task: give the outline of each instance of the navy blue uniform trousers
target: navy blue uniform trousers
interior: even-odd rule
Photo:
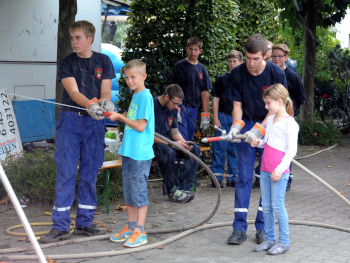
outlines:
[[[104,135],[106,131],[105,127],[104,120],[95,120],[89,116],[80,116],[76,113],[71,111],[61,111],[59,117],[56,128],[57,132],[56,143],[56,149],[54,157],[56,164],[56,187],[55,200],[52,215],[53,223],[52,227],[64,231],[69,231],[70,221],[70,209],[74,201],[75,197],[76,180],[78,161],[80,157],[79,172],[78,190],[77,199],[78,207],[76,221],[76,228],[82,228],[93,224],[93,217],[96,211],[97,202],[96,193],[96,182],[98,173],[103,163],[105,146]]]
[[[237,181],[235,187],[235,206],[234,210],[235,218],[233,222],[233,229],[238,230],[245,232],[248,228],[247,219],[247,215],[250,202],[253,175],[256,156],[257,150],[261,155],[263,149],[252,147],[249,144],[242,141],[241,143],[237,143],[238,165],[238,176]],[[261,201],[261,197],[260,196],[259,206],[256,218],[255,225],[257,230],[264,230],[264,224]],[[244,119],[245,123],[245,127],[242,129],[241,134],[242,134],[250,130],[254,126],[255,122]]]
[[[197,119],[198,107],[193,107],[181,105],[179,105],[179,108],[181,108],[181,112],[180,112],[182,120],[182,122],[178,123],[178,127],[179,131],[183,137],[185,141],[191,141],[193,140],[196,127]]]
[[[160,143],[155,143],[153,146],[154,153],[159,162],[163,176],[163,195],[168,195],[171,189],[175,186],[180,190],[191,191],[194,182],[196,177],[196,173],[198,169],[198,163],[193,159],[189,157],[183,153],[179,151]],[[198,145],[194,145],[190,152],[192,153],[200,159],[200,148]],[[180,178],[178,175],[178,167],[175,163],[175,161],[180,159],[184,159],[184,163],[180,165]]]

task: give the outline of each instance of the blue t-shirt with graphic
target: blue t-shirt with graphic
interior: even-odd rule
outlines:
[[[167,107],[163,107],[160,103],[158,99],[158,97],[156,97],[155,99],[154,97],[154,102],[155,122],[155,132],[156,132],[163,136],[168,137],[167,134],[170,129],[174,128],[178,128],[177,113],[177,109],[171,110],[170,111]]]
[[[198,107],[201,92],[209,90],[213,87],[212,86],[210,81],[208,72],[204,65],[199,62],[195,65],[191,64],[185,58],[175,64],[167,80],[167,84],[178,84],[182,89],[184,94],[184,98],[182,102],[183,106]]]
[[[114,70],[113,65],[109,57],[101,53],[93,52],[93,55],[89,58],[83,58],[79,57],[76,53],[72,53],[65,57],[60,60],[58,70],[58,82],[65,78],[71,77],[75,78],[79,91],[90,100],[94,98],[100,99],[100,91],[103,78],[104,79],[112,79],[116,77]],[[62,99],[62,103],[68,105],[77,107],[81,107],[72,100],[66,90],[64,88]]]
[[[154,154],[153,150],[155,126],[154,109],[153,99],[149,89],[145,89],[138,93],[134,93],[128,110],[127,117],[128,119],[136,121],[140,119],[144,119],[148,121],[145,129],[143,132],[139,132],[133,129],[129,126],[125,125],[123,138],[122,143],[120,147],[118,152],[120,155],[128,157],[134,160],[141,161],[145,161],[154,158]]]
[[[264,91],[273,84],[279,83],[287,88],[286,76],[283,70],[272,62],[266,61],[266,66],[263,72],[259,75],[255,76],[250,73],[247,68],[246,63],[244,63],[234,68],[229,75],[229,88],[225,89],[226,97],[235,101],[242,103],[243,114],[243,118],[256,122],[262,121],[266,116],[268,112],[265,108],[265,104],[262,98]]]

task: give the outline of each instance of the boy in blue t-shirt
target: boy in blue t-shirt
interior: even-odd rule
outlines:
[[[128,62],[123,69],[124,71],[126,82],[130,89],[134,92],[130,106],[126,117],[116,112],[112,112],[108,119],[125,123],[123,140],[118,152],[122,157],[123,166],[122,167],[122,176],[123,191],[128,213],[128,223],[122,231],[118,234],[110,237],[110,240],[114,242],[121,242],[125,241],[124,247],[137,247],[147,243],[147,237],[144,228],[147,213],[148,203],[148,197],[147,182],[150,170],[151,162],[154,157],[153,149],[155,125],[153,99],[149,90],[145,88],[144,82],[147,76],[146,71],[146,64],[140,60],[135,59]]]
[[[186,51],[188,55],[187,58],[177,62],[174,66],[168,78],[167,83],[168,85],[173,84],[178,84],[182,89],[184,93],[184,99],[178,109],[178,114],[179,130],[181,134],[186,141],[192,141],[194,136],[197,120],[199,98],[202,102],[202,108],[200,128],[204,131],[209,128],[210,123],[209,102],[209,94],[208,90],[212,88],[207,69],[198,60],[198,56],[201,55],[203,43],[201,39],[197,37],[192,37],[188,39],[187,44]]]
[[[233,50],[229,52],[227,59],[229,71],[219,76],[216,80],[211,91],[213,98],[212,104],[213,114],[213,125],[218,127],[228,132],[232,124],[233,101],[225,97],[225,89],[228,88],[229,73],[232,69],[243,63],[243,58],[242,53],[236,50]],[[225,170],[226,150],[227,152],[227,161],[228,167],[226,181],[226,185],[230,187],[234,187],[237,179],[237,153],[236,144],[228,141],[216,141],[218,142],[213,142],[211,148],[213,152],[212,161],[212,170],[218,181],[221,188],[223,188],[223,184],[222,181]],[[221,132],[215,130],[214,136],[220,136]],[[216,187],[213,181],[212,182],[212,187]]]
[[[104,151],[105,147],[104,138],[106,130],[103,116],[96,115],[97,111],[107,112],[114,109],[114,105],[111,101],[111,89],[112,79],[116,76],[110,59],[105,55],[92,51],[91,46],[94,39],[95,29],[91,23],[83,20],[74,22],[69,28],[71,39],[71,44],[75,52],[61,59],[58,68],[58,81],[62,82],[64,89],[61,103],[68,106],[61,107],[56,127],[56,148],[54,157],[56,164],[56,189],[54,206],[52,212],[52,218],[53,222],[51,231],[40,239],[40,243],[51,243],[63,240],[70,239],[70,210],[75,198],[76,177],[78,162],[80,158],[77,200],[78,205],[75,230],[73,234],[90,236],[106,234],[92,224],[97,205],[96,190],[96,179],[104,160]],[[80,110],[81,106],[87,110]]]

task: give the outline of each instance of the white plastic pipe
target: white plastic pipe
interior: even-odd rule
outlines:
[[[2,165],[0,165],[0,177],[2,182],[5,187],[5,188],[18,215],[22,223],[32,245],[38,258],[40,263],[47,263],[47,262],[39,244],[29,223],[17,198],[9,181],[2,167]]]

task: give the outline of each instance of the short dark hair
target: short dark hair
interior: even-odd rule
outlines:
[[[198,37],[195,36],[190,38],[187,41],[187,47],[189,47],[191,45],[197,44],[201,50],[203,46],[203,41]]]
[[[254,34],[248,38],[244,46],[245,53],[246,52],[254,54],[259,52],[260,51],[261,51],[263,56],[265,55],[268,49],[268,42],[266,38],[263,35],[259,34]]]
[[[183,100],[184,96],[183,90],[182,89],[179,85],[175,84],[170,84],[172,85],[167,86],[164,92],[164,95],[168,95],[170,99],[174,99],[172,98],[177,97],[182,100]]]

